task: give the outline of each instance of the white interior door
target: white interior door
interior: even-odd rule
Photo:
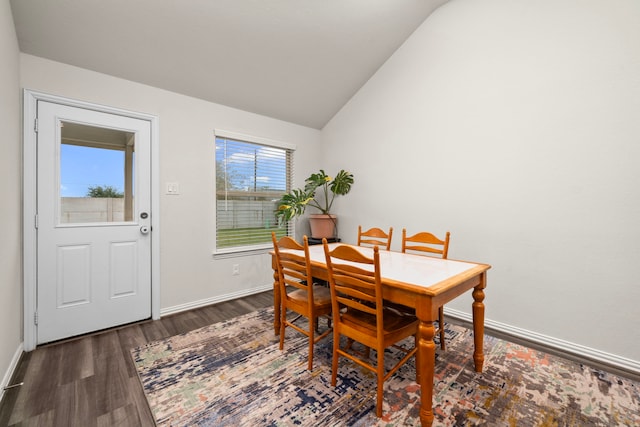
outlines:
[[[37,104],[38,129],[37,142],[37,345],[151,317],[151,205],[150,201],[151,165],[150,152],[151,130],[149,121],[39,100]]]

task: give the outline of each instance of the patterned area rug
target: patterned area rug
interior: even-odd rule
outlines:
[[[415,366],[411,360],[385,383],[383,418],[375,418],[375,376],[341,357],[337,387],[331,387],[331,336],[317,344],[313,372],[307,372],[307,340],[295,331],[287,331],[284,351],[280,351],[273,330],[273,309],[266,309],[133,349],[132,355],[154,416],[161,426],[419,426],[419,387],[415,382]],[[472,360],[473,342],[472,331],[456,325],[447,325],[447,350],[443,352],[438,347],[434,383],[435,426],[640,426],[640,383],[486,335],[484,340],[485,362],[483,374],[475,373]],[[395,357],[392,350],[384,359]]]

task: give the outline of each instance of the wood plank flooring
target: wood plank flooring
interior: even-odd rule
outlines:
[[[22,386],[7,390],[0,405],[0,426],[80,426],[84,427],[123,426],[153,426],[154,422],[129,353],[130,349],[146,343],[189,331],[273,305],[273,292],[265,292],[251,296],[165,317],[156,321],[147,321],[40,347],[24,355],[18,365],[11,384],[23,382]]]

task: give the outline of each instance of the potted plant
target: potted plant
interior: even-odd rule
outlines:
[[[282,196],[278,203],[278,208],[275,216],[281,221],[287,221],[304,214],[308,206],[316,208],[321,213],[310,215],[311,238],[335,237],[337,232],[337,217],[330,212],[336,195],[344,195],[349,192],[354,181],[353,175],[345,170],[340,170],[333,179],[322,170],[309,176],[305,181],[305,189],[294,189]]]

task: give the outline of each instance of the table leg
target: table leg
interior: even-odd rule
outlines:
[[[275,335],[279,335],[280,331],[281,321],[281,299],[279,281],[277,270],[275,270],[273,275],[274,279],[273,289],[274,301],[274,331]]]
[[[421,388],[421,401],[420,418],[422,427],[432,426],[434,418],[433,407],[433,383],[435,363],[435,345],[433,339],[435,331],[433,320],[422,320],[421,318],[418,330],[418,343],[419,347],[418,351],[417,360],[418,365],[417,370],[419,374],[419,381]]]
[[[486,274],[481,275],[481,283],[474,287],[473,293],[472,293],[474,301],[472,305],[474,336],[474,356],[475,372],[482,372],[484,360],[483,348],[484,324],[485,306],[483,302],[485,297],[484,290],[486,283]]]

